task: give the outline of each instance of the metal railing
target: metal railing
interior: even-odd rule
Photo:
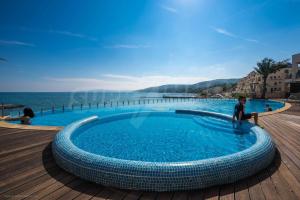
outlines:
[[[103,108],[107,108],[131,106],[143,105],[154,104],[168,103],[191,102],[203,101],[212,100],[216,101],[219,100],[225,100],[227,99],[209,98],[205,98],[185,97],[166,97],[162,98],[156,98],[146,99],[130,100],[110,101],[98,102],[90,103],[82,104],[84,103],[76,104],[69,104],[67,107],[65,104],[58,106],[52,105],[46,108],[44,107],[39,108],[34,110],[35,113],[40,115],[41,116],[45,115],[45,114],[70,112],[72,111],[79,110],[81,111],[94,108],[98,109]],[[7,110],[10,115],[16,116],[20,116],[21,114],[21,110],[20,109],[11,111]],[[1,116],[4,116],[6,114],[4,106],[3,107],[4,103],[1,103]]]

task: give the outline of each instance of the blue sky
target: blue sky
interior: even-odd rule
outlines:
[[[265,57],[270,57],[278,60],[288,58],[293,54],[300,52],[300,0],[174,0],[111,0],[77,1],[54,1],[32,0],[24,1],[8,0],[1,2],[0,13],[0,59],[0,70],[1,78],[0,91],[71,91],[97,89],[122,90],[132,90],[150,86],[172,83],[191,83],[218,78],[232,78],[243,77],[252,70],[257,61]]]

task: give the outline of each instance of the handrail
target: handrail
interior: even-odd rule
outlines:
[[[97,102],[91,103],[91,102],[84,104],[83,103],[77,104],[72,104],[68,106],[64,105],[60,106],[51,105],[50,109],[44,108],[46,107],[41,107],[36,109],[35,112],[41,114],[39,115],[43,116],[47,113],[65,112],[72,111],[76,110],[78,107],[81,111],[86,109],[97,108],[116,107],[134,105],[159,104],[157,103],[186,102],[206,101],[209,99],[215,101],[228,99],[229,100],[234,100],[236,99],[229,98],[219,99],[211,98],[207,98],[185,97],[161,97],[159,98],[150,98],[146,99],[142,98],[131,100],[125,100],[109,101]],[[1,103],[1,116],[3,117],[5,114],[5,108],[4,103]],[[20,110],[16,110],[11,112],[8,114],[14,115],[12,116],[20,115]]]

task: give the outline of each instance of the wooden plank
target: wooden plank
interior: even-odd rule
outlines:
[[[194,191],[190,191],[188,194],[188,199],[191,200],[203,200],[204,198],[204,190],[192,190]]]
[[[235,199],[240,200],[250,200],[250,196],[248,188],[247,181],[248,180],[244,179],[235,183]]]
[[[21,140],[19,140],[8,142],[2,145],[1,144],[0,155],[2,155],[8,151],[8,150],[12,150],[17,148],[29,145],[39,142],[44,141],[49,141],[49,144],[52,141],[54,136],[52,135],[45,135],[37,137],[30,138],[32,137],[26,137]]]
[[[261,186],[261,188],[263,192],[265,199],[270,200],[278,200],[280,199],[279,195],[276,190],[275,186],[271,180],[270,176],[267,169],[262,172],[258,174],[258,178],[260,182]]]
[[[138,191],[135,190],[128,192],[124,199],[125,200],[136,200],[140,199],[141,196],[143,192],[142,191]]]
[[[49,139],[45,140],[33,143],[33,144],[21,146],[16,147],[8,149],[8,150],[1,151],[0,153],[0,157],[3,157],[13,153],[18,152],[29,149],[33,147],[35,147],[41,145],[45,145],[45,146],[49,144],[51,141],[52,143],[52,139]]]
[[[171,192],[161,192],[160,194],[159,192],[156,199],[159,200],[171,200],[173,196],[173,193]]]
[[[283,199],[296,200],[297,198],[296,196],[291,189],[288,184],[284,179],[278,172],[276,169],[272,174],[272,169],[270,171],[271,179],[275,186],[275,188],[281,199]],[[271,167],[273,168],[275,167]]]
[[[55,200],[59,198],[70,191],[74,188],[75,188],[79,185],[83,183],[83,180],[76,178],[76,179],[67,184],[62,186],[62,187],[51,193],[50,193],[40,199],[51,199]]]
[[[175,192],[173,196],[172,200],[187,200],[188,198],[188,196],[187,192]]]
[[[80,194],[80,195],[73,199],[76,200],[88,200],[95,196],[97,194],[101,192],[104,188],[103,186],[95,184],[91,184],[85,192]]]
[[[21,173],[31,169],[42,165],[44,166],[47,164],[49,164],[49,166],[54,165],[55,165],[55,162],[53,158],[51,157],[43,159],[37,160],[32,160],[24,161],[21,165],[17,165],[0,171],[1,182],[5,179],[6,179],[15,174]]]
[[[128,193],[129,192],[124,190],[118,189],[113,189],[113,191],[112,195],[111,195],[106,199],[113,200],[122,200]]]
[[[226,184],[228,185],[224,185],[220,187],[220,194],[219,199],[222,200],[234,200],[234,184]]]
[[[156,199],[156,198],[158,195],[158,193],[152,192],[145,192],[141,195],[140,200],[152,200]]]
[[[18,141],[26,140],[28,138],[38,137],[45,136],[54,136],[56,133],[52,131],[50,132],[49,130],[48,132],[44,131],[33,131],[29,130],[31,131],[20,131],[16,133],[14,133],[7,135],[1,135],[1,138],[0,143],[1,147],[0,149],[2,148],[4,144],[11,143]]]
[[[25,134],[33,132],[32,130],[15,129],[13,129],[7,128],[6,130],[0,130],[0,136],[4,138],[4,137],[9,136],[14,137],[12,136],[16,135],[20,133],[21,134]],[[35,129],[34,131],[36,131]]]
[[[106,188],[97,194],[93,197],[90,199],[95,200],[104,200],[108,198],[112,195],[113,192],[111,188],[106,187]]]
[[[25,151],[16,152],[12,154],[9,154],[5,156],[0,158],[0,165],[5,165],[5,162],[8,162],[12,160],[22,160],[24,156],[33,155],[38,153],[42,153],[42,151],[47,150],[48,147],[50,150],[50,145],[39,145],[41,146],[36,146],[29,149],[23,150]]]
[[[2,180],[0,183],[0,194],[5,192],[9,190],[19,186],[27,183],[43,175],[48,173],[44,168],[43,166],[39,166],[39,167],[29,170],[24,173],[9,177],[9,179],[5,180],[5,182]],[[49,169],[48,170],[48,171],[52,169],[53,171],[53,168]]]
[[[41,189],[45,188],[50,185],[54,183],[57,180],[53,178],[49,174],[45,174],[45,175],[39,177],[31,181],[27,184],[22,185],[6,192],[7,193],[1,194],[4,196],[9,196],[14,198],[12,199],[22,199],[28,197],[32,196],[30,195]],[[63,177],[65,174],[58,170],[56,170],[53,175],[57,175],[57,179],[63,178]]]
[[[27,199],[32,199],[33,196],[36,199],[40,199],[44,197],[46,197],[50,194],[54,192],[65,185],[75,180],[75,177],[71,175],[66,175],[64,178],[59,180],[54,183],[46,188],[40,190],[32,194],[31,197],[24,198]]]
[[[216,187],[212,187],[205,189],[204,195],[204,199],[215,200],[219,199],[220,186],[219,188],[219,186],[214,186]]]
[[[22,159],[16,158],[18,159],[12,159],[8,161],[4,162],[1,163],[0,168],[0,173],[5,170],[7,169],[11,169],[16,167],[14,166],[22,166],[27,162],[39,160],[41,160],[46,157],[46,158],[53,159],[50,157],[52,154],[52,152],[48,150],[49,151],[41,152],[35,152],[37,153],[27,155],[22,157]]]
[[[253,176],[249,178],[247,184],[248,182],[248,184],[250,199],[260,200],[264,200],[265,198],[259,181],[257,177]]]
[[[80,194],[85,192],[91,184],[92,183],[90,183],[86,181],[82,181],[81,183],[73,188],[68,192],[64,193],[63,195],[56,199],[65,200],[71,200],[79,196]]]
[[[289,170],[284,163],[281,163],[279,167],[279,173],[286,181],[289,185],[289,186],[293,191],[297,197],[298,198],[300,199],[300,184],[296,178],[294,176]]]
[[[284,154],[280,148],[281,153],[280,155],[282,163],[284,163],[290,171],[295,177],[298,181],[299,183],[300,181],[300,170],[295,164],[293,161],[291,161],[289,157],[285,155],[285,152]]]

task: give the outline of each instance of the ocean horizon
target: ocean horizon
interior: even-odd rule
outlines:
[[[96,104],[103,105],[104,102],[108,103],[112,102],[113,104],[131,101],[142,99],[151,99],[162,98],[165,94],[170,95],[183,96],[188,94],[186,93],[156,93],[130,92],[118,92],[88,91],[84,92],[79,92],[0,92],[0,104],[14,104],[23,105],[27,107],[31,107],[34,111],[40,111],[40,109],[47,110],[53,109],[52,107],[61,109],[63,105],[65,108],[78,107],[82,105],[85,106],[89,106],[89,104],[96,107]],[[14,111],[19,109],[13,109]]]

